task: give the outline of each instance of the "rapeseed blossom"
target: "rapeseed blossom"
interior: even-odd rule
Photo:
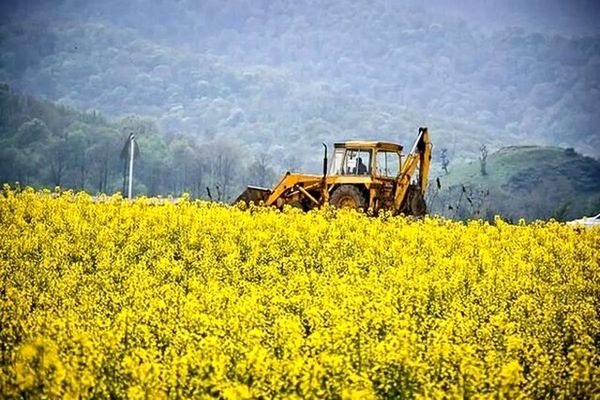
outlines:
[[[0,195],[0,397],[91,398],[357,398],[591,398],[600,396],[600,229],[575,230],[555,221],[511,224],[498,218],[493,224],[481,221],[455,222],[435,217],[419,220],[382,214],[376,219],[354,211],[324,209],[303,213],[295,209],[241,208],[185,199],[176,203],[143,198],[130,202],[116,196],[93,199],[84,193],[5,190]]]

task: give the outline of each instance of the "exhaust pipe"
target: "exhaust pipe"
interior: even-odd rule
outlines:
[[[326,184],[327,171],[328,167],[328,149],[326,144],[322,143],[324,148],[323,167],[323,174],[321,188],[321,204],[327,203],[329,200],[329,193],[328,188]]]
[[[328,160],[328,149],[326,144],[322,142],[324,149],[323,168],[323,176],[324,180],[327,174]]]

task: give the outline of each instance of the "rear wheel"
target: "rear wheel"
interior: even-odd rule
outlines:
[[[342,185],[335,190],[332,194],[329,201],[331,205],[340,208],[358,209],[361,208],[366,211],[367,207],[367,201],[365,197],[358,187],[350,185]]]
[[[406,196],[405,206],[402,208],[405,208],[401,211],[407,214],[415,216],[422,216],[426,214],[427,210],[425,201],[423,196],[421,192],[417,186],[411,185],[408,189]]]

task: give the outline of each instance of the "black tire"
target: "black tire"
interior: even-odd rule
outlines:
[[[367,210],[367,200],[363,194],[358,187],[350,185],[342,185],[336,189],[335,189],[330,198],[329,203],[333,206],[337,208],[343,208],[360,209]]]
[[[301,210],[304,211],[308,211],[307,208],[304,203],[300,200],[296,200],[289,203],[288,203],[290,207],[296,208]]]
[[[427,211],[426,203],[422,194],[418,187],[410,185],[408,189],[404,206],[402,210],[406,214],[415,216],[420,217],[425,215]]]

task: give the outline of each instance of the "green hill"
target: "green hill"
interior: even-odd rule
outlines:
[[[264,180],[274,175],[266,161],[240,157],[240,149],[233,143],[216,139],[201,142],[190,135],[168,135],[157,128],[153,120],[133,115],[125,115],[118,120],[110,121],[95,112],[82,112],[76,109],[12,91],[8,85],[0,83],[0,184],[6,183],[53,188],[57,186],[96,193],[100,192],[111,193],[124,190],[124,160],[120,158],[121,151],[129,132],[135,132],[141,155],[135,164],[134,194],[160,195],[189,193],[195,197],[206,196],[206,186],[212,187],[216,199],[225,200],[239,192],[246,181],[255,181],[257,175]]]
[[[275,170],[318,170],[321,143],[357,138],[410,142],[418,125],[430,126],[435,146],[447,147],[453,159],[473,157],[482,142],[495,149],[507,144],[531,143],[572,147],[582,153],[598,157],[599,137],[592,128],[600,123],[594,104],[598,104],[600,37],[572,37],[531,32],[519,28],[483,33],[466,21],[434,13],[435,7],[387,1],[269,1],[248,2],[243,0],[163,3],[103,1],[62,0],[32,7],[19,6],[0,30],[0,79],[18,90],[85,110],[94,109],[114,119],[132,113],[153,118],[161,131],[170,134],[187,134],[206,142],[216,138],[240,143],[251,157],[268,154]]]
[[[466,157],[476,152],[478,145],[485,142],[494,147],[501,145],[499,130],[470,119],[453,117],[387,101],[374,99],[342,89],[325,81],[300,82],[295,74],[289,70],[262,65],[237,66],[228,64],[222,57],[167,46],[145,39],[134,31],[98,24],[56,25],[46,27],[23,26],[24,35],[18,35],[6,26],[4,44],[10,48],[5,65],[6,81],[23,92],[41,96],[84,110],[94,109],[105,115],[116,118],[133,113],[153,118],[159,129],[166,134],[187,134],[206,142],[216,138],[242,143],[253,157],[267,153],[275,169],[282,172],[291,169],[317,172],[320,164],[320,144],[358,138],[396,141],[407,144],[413,140],[419,126],[427,124],[440,140],[458,143],[452,150],[454,157]],[[21,51],[33,31],[53,42],[53,53],[46,55],[41,50],[46,47],[35,38],[30,41],[40,46]],[[22,72],[29,63],[30,68]]]
[[[491,218],[496,214],[512,219],[524,218],[529,219],[545,218],[570,219],[600,212],[600,160],[579,155],[571,148],[528,146],[511,146],[503,148],[487,157],[485,165],[486,175],[482,174],[482,164],[480,160],[458,165],[450,169],[449,173],[439,178],[440,188],[433,184],[431,189],[430,200],[432,211],[454,217],[464,218],[475,217]]]

